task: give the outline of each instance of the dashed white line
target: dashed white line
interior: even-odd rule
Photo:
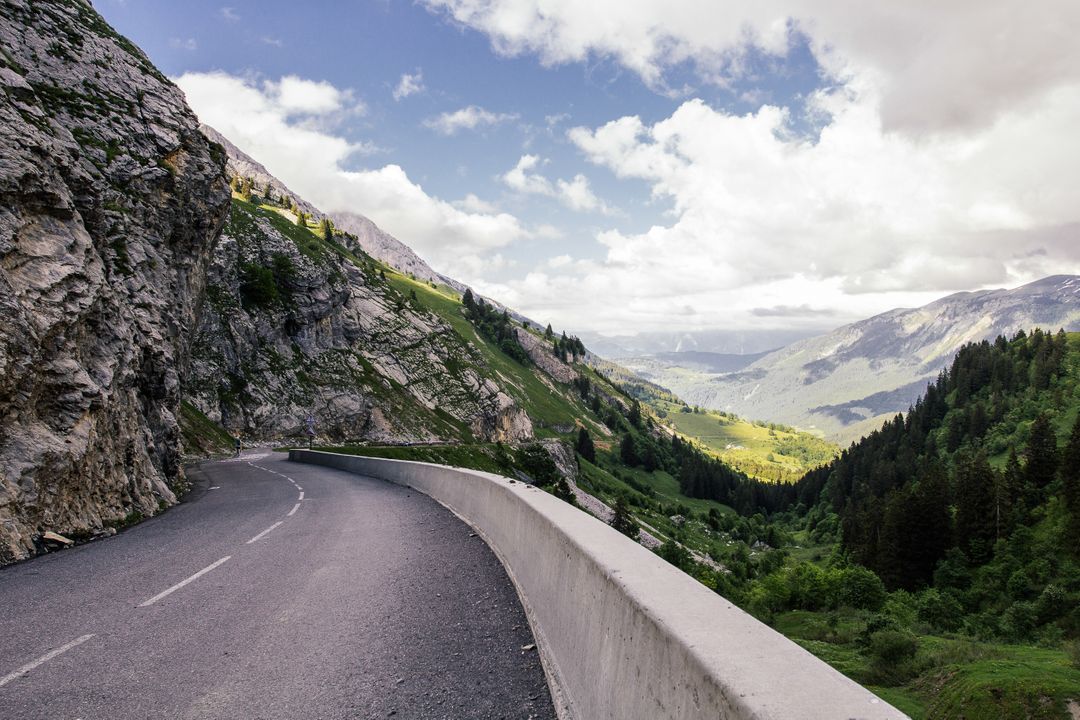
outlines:
[[[1,687],[22,676],[32,671],[38,667],[61,654],[70,650],[94,637],[94,634],[86,634],[62,646],[51,651],[37,659],[30,662],[4,677],[0,678],[0,687]]]
[[[291,510],[287,513],[287,517],[289,517],[293,515],[299,508],[301,504],[300,502],[297,502]]]
[[[232,556],[226,556],[199,571],[182,581],[149,599],[140,604],[139,607],[146,607],[153,604],[190,583],[229,560]]]
[[[283,521],[279,521],[268,528],[261,532],[250,540],[248,540],[246,544],[251,544],[257,541],[264,536],[282,524]]]
[[[302,490],[299,494],[299,496],[298,500],[301,501],[304,499],[304,495],[305,495],[303,491]]]

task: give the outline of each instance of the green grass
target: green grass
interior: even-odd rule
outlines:
[[[1070,717],[1066,709],[1066,700],[1080,698],[1080,671],[1062,650],[987,642],[932,635],[921,635],[911,680],[895,686],[875,685],[871,661],[857,640],[870,614],[864,611],[842,610],[834,613],[795,611],[778,614],[773,619],[773,627],[842,673],[864,684],[872,691],[916,720],[925,719],[1004,720],[1026,718],[1065,720]]]
[[[479,334],[463,313],[460,298],[453,290],[444,286],[433,288],[429,283],[411,278],[384,266],[388,282],[402,295],[407,297],[414,290],[419,304],[437,315],[451,326],[457,335],[479,350],[486,366],[483,373],[493,378],[516,400],[532,419],[537,437],[554,437],[562,435],[554,430],[555,426],[573,427],[576,420],[586,420],[595,432],[598,428],[598,424],[571,389],[553,382],[554,389],[543,382],[538,375],[539,370],[521,364],[509,357]]]
[[[211,420],[188,401],[182,401],[180,411],[179,422],[183,440],[185,455],[211,455],[228,453],[233,450],[234,439],[225,429]]]
[[[673,426],[683,436],[696,440],[703,449],[750,476],[764,480],[792,482],[810,470],[827,462],[837,455],[839,450],[835,445],[813,435],[784,428],[771,429],[766,424],[758,424],[712,412],[681,412],[677,410],[668,412],[665,421]]]

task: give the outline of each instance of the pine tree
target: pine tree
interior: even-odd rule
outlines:
[[[1044,414],[1040,414],[1032,424],[1028,443],[1024,453],[1026,463],[1024,471],[1025,481],[1033,488],[1041,490],[1051,483],[1056,475],[1058,463],[1058,452],[1055,434],[1048,417]]]
[[[551,340],[554,335],[552,327],[549,322],[545,331],[544,336],[546,339]]]
[[[470,288],[466,288],[465,292],[463,296],[462,302],[465,308],[471,312],[475,309],[475,300],[472,292]]]
[[[1065,504],[1069,511],[1069,515],[1066,532],[1067,546],[1071,548],[1073,555],[1080,556],[1080,417],[1079,415],[1072,429],[1070,438],[1062,455],[1062,461],[1059,471],[1062,482]]]
[[[328,218],[324,217],[320,223],[320,234],[326,242],[332,241],[334,232],[332,221]]]
[[[995,475],[983,451],[973,456],[962,456],[957,459],[954,478],[956,511],[955,524],[957,544],[974,563],[981,564],[989,559],[996,534],[996,519],[994,498],[996,481]]]
[[[628,415],[628,420],[633,427],[640,428],[641,426],[642,418],[640,404],[637,400],[633,400]]]
[[[595,463],[595,447],[590,435],[584,427],[581,427],[578,434],[575,449],[583,458],[591,463]]]
[[[620,444],[620,458],[623,464],[629,467],[636,467],[639,463],[636,445],[633,435],[628,432],[623,438]]]
[[[626,536],[636,540],[639,533],[639,528],[632,518],[625,499],[621,494],[616,499],[613,508],[613,514],[610,524],[613,528]]]
[[[294,209],[296,224],[299,226],[304,227],[306,226],[305,213],[297,207]]]

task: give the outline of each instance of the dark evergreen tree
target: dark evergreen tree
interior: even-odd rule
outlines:
[[[475,309],[475,300],[472,292],[470,288],[466,288],[465,292],[462,299],[463,306],[470,312]]]
[[[972,455],[961,455],[956,462],[954,483],[955,489],[955,531],[957,544],[973,562],[980,564],[989,560],[997,532],[996,510],[994,498],[997,480],[983,452]]]
[[[592,439],[588,431],[584,427],[580,427],[575,445],[575,449],[583,458],[591,463],[595,463],[596,458],[595,453],[595,447]]]
[[[1069,513],[1066,534],[1067,543],[1074,556],[1080,556],[1080,416],[1078,416],[1071,433],[1070,438],[1064,450],[1059,471],[1062,482],[1064,500]]]
[[[636,540],[640,530],[630,514],[625,498],[620,494],[616,499],[613,508],[613,514],[610,524],[613,528],[626,536]]]
[[[1037,490],[1041,490],[1051,483],[1056,476],[1058,463],[1058,452],[1055,434],[1048,417],[1043,413],[1038,416],[1032,424],[1028,443],[1024,453],[1025,462],[1024,473],[1025,482],[1031,487]]]
[[[551,340],[554,335],[552,327],[549,322],[546,328],[544,335],[546,339]]]
[[[620,458],[623,464],[629,467],[636,467],[639,463],[635,439],[631,433],[627,433],[623,437],[620,444]]]

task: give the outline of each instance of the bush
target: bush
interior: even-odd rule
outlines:
[[[242,303],[245,308],[257,307],[262,308],[269,307],[279,304],[281,299],[278,290],[273,271],[269,268],[253,263],[246,263],[241,267],[239,288]]]
[[[887,629],[875,632],[870,636],[868,651],[871,659],[872,679],[880,683],[892,685],[901,684],[914,674],[914,660],[918,647],[918,639],[910,633],[898,630]]]
[[[1071,665],[1076,669],[1080,669],[1080,640],[1072,640],[1065,643],[1065,651],[1070,660]]]
[[[952,593],[942,593],[932,588],[924,591],[918,596],[917,605],[918,618],[938,631],[953,632],[960,628],[963,622],[963,608]]]
[[[1038,614],[1034,603],[1023,601],[1017,601],[1005,612],[1002,622],[1002,629],[1006,635],[1015,640],[1024,640],[1029,638],[1037,625]]]
[[[840,571],[839,578],[838,598],[839,604],[858,609],[879,610],[886,601],[886,591],[883,583],[879,577],[869,569],[859,566],[853,566]]]

